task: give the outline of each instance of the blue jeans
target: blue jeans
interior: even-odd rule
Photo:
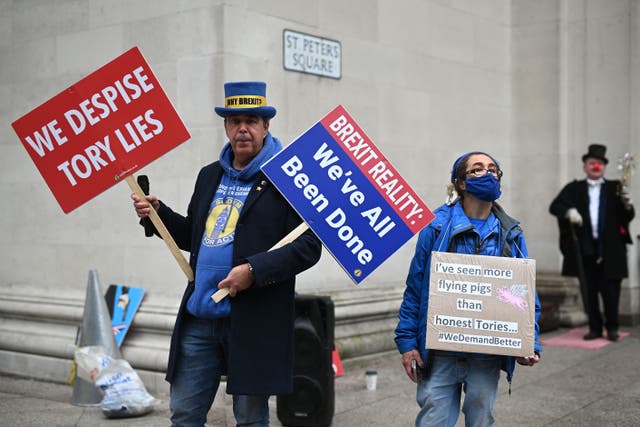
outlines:
[[[494,426],[493,410],[496,399],[502,356],[436,351],[429,367],[430,375],[427,380],[421,380],[417,387],[417,401],[421,409],[416,419],[416,427],[429,427],[440,426],[452,427],[456,424],[460,411],[461,393],[464,389],[465,396],[462,411],[465,415],[465,427]]]
[[[182,340],[180,344],[180,352],[176,366],[176,374],[170,389],[170,398],[171,420],[173,426],[203,426],[214,400],[221,378],[226,366],[228,353],[229,318],[210,320],[196,318],[186,314],[182,326]],[[269,426],[269,418],[268,395],[253,396],[245,395],[233,395],[233,411],[238,426],[254,426],[258,427]]]

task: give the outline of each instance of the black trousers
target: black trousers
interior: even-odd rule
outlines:
[[[619,325],[619,304],[621,284],[621,279],[605,279],[602,262],[598,263],[596,257],[592,256],[586,256],[582,258],[585,272],[587,296],[586,297],[587,313],[590,331],[601,335],[604,326],[607,331],[618,331]],[[602,298],[604,313],[604,323],[600,308],[599,297]]]

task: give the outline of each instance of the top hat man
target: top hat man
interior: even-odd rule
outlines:
[[[190,264],[195,273],[195,280],[188,283],[180,306],[172,336],[166,379],[172,384],[169,393],[172,425],[204,425],[223,374],[227,376],[227,392],[233,394],[233,411],[238,425],[269,426],[268,395],[292,393],[293,387],[293,337],[295,276],[315,264],[321,255],[321,243],[309,229],[290,243],[272,251],[267,251],[303,221],[261,171],[260,167],[282,148],[280,141],[269,133],[270,119],[276,115],[276,109],[267,103],[265,82],[231,82],[225,84],[225,107],[215,107],[216,113],[223,118],[228,141],[223,147],[218,160],[201,169],[185,216],[175,212],[151,194],[142,201],[133,193],[134,207],[140,219],[148,216],[151,208],[155,209],[181,249],[190,252]],[[220,288],[228,288],[230,297],[216,304],[211,297]]]
[[[549,209],[550,213],[557,217],[560,231],[560,248],[563,255],[562,275],[583,277],[585,291],[583,295],[589,323],[589,332],[584,336],[585,340],[595,339],[603,336],[603,326],[607,332],[607,338],[615,342],[619,337],[619,304],[621,280],[628,275],[626,244],[630,244],[629,223],[634,217],[635,213],[629,194],[618,180],[606,180],[604,176],[608,162],[605,145],[592,144],[582,157],[585,179],[571,182],[565,186],[552,202]],[[604,321],[600,313],[599,294],[603,299]],[[583,272],[577,271],[582,263]]]

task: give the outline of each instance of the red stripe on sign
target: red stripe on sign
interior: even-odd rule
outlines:
[[[407,183],[372,141],[343,107],[339,105],[323,118],[320,122],[327,131],[367,178],[413,233],[418,232],[428,224],[434,216],[427,206]]]

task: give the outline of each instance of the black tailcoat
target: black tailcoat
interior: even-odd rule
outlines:
[[[601,242],[601,254],[592,254],[603,256],[605,279],[619,279],[627,277],[628,273],[626,244],[632,243],[629,230],[629,222],[634,218],[634,209],[632,205],[627,208],[618,195],[620,182],[616,180],[606,180],[601,188],[599,219],[599,238]],[[593,249],[592,227],[589,210],[588,184],[586,180],[575,180],[565,186],[552,202],[549,209],[550,213],[557,217],[560,233],[560,248],[563,255],[562,275],[577,276],[575,246],[572,241],[570,225],[565,216],[568,209],[575,207],[583,219],[583,225],[575,228],[582,254],[587,253]]]

